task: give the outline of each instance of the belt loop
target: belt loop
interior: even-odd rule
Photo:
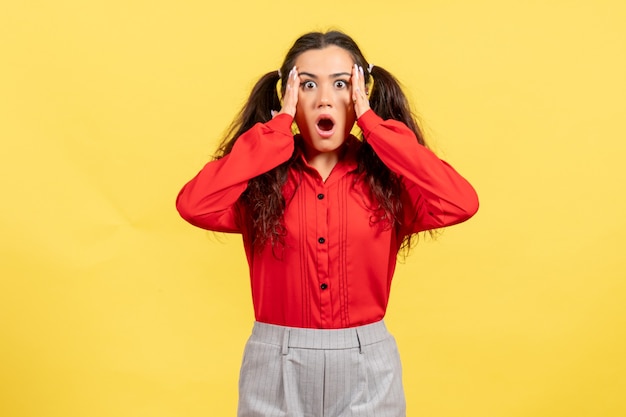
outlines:
[[[359,349],[359,353],[361,354],[363,353],[361,340],[360,339],[358,329],[355,329],[355,332],[358,344]]]
[[[290,329],[285,329],[283,335],[282,351],[282,355],[287,355],[288,353],[289,345]]]

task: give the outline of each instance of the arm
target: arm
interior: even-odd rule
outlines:
[[[293,137],[291,129],[298,99],[299,77],[295,67],[289,73],[281,111],[276,114],[272,111],[273,119],[264,124],[258,123],[238,138],[229,154],[218,160],[210,162],[190,181],[181,190],[176,201],[176,206],[181,216],[191,224],[209,230],[224,232],[241,232],[241,228],[237,221],[236,202],[247,187],[249,180],[271,170],[290,158],[294,149]]]
[[[383,120],[369,109],[361,115],[357,122],[363,133],[366,140],[386,166],[401,178],[405,191],[404,204],[409,204],[412,210],[405,210],[404,228],[403,232],[408,234],[448,226],[462,222],[473,216],[478,209],[478,197],[472,186],[448,164],[425,147],[419,144],[412,131],[401,122],[394,120]]]
[[[294,146],[291,126],[293,118],[290,114],[281,113],[265,124],[258,123],[238,138],[231,152],[221,159],[209,162],[197,175],[182,188],[176,200],[176,207],[182,217],[190,223],[198,227],[210,230],[225,232],[239,232],[240,228],[236,221],[235,204],[245,190],[250,179],[269,171],[289,159],[293,152]]]

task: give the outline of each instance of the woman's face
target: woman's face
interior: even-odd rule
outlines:
[[[315,49],[304,52],[297,57],[295,64],[300,80],[300,84],[296,109],[295,120],[305,143],[307,157],[311,158],[321,153],[336,152],[341,146],[350,133],[356,119],[352,98],[351,75],[354,62],[349,52],[337,46],[332,45],[321,49]]]

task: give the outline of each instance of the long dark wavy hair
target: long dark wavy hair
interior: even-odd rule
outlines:
[[[313,49],[322,49],[331,45],[338,46],[349,52],[357,65],[364,68],[369,68],[368,63],[355,41],[347,35],[338,31],[308,33],[298,38],[286,55],[279,72],[273,71],[263,75],[253,88],[247,102],[236,117],[228,130],[215,155],[216,160],[230,153],[234,144],[241,135],[259,122],[264,123],[272,118],[271,111],[281,109],[281,102],[277,93],[281,74],[287,75],[300,54]],[[274,245],[283,243],[286,232],[283,222],[283,216],[286,204],[283,194],[283,187],[286,182],[290,168],[301,170],[295,152],[290,159],[270,171],[251,179],[246,190],[241,197],[241,201],[251,214],[250,218],[253,232],[253,246],[260,248],[268,242]],[[357,164],[355,179],[363,178],[375,207],[370,207],[373,222],[382,222],[387,227],[400,228],[403,208],[400,196],[400,179],[385,166],[368,143],[363,141],[357,155]],[[371,109],[383,119],[394,119],[402,122],[412,130],[420,144],[426,145],[420,128],[398,81],[393,75],[376,64],[370,71],[364,71],[366,85],[370,85],[371,78],[375,79],[369,96]],[[407,254],[411,246],[412,234],[404,237],[400,249],[405,249]],[[281,84],[281,95],[285,92],[286,84]]]

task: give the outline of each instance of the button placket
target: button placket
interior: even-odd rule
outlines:
[[[316,287],[319,294],[319,304],[321,320],[323,324],[332,323],[332,307],[329,277],[329,249],[327,240],[329,227],[329,213],[327,193],[324,183],[318,183],[311,201],[315,206],[316,216],[316,224],[317,238],[316,247],[318,267],[316,275],[317,279]]]

